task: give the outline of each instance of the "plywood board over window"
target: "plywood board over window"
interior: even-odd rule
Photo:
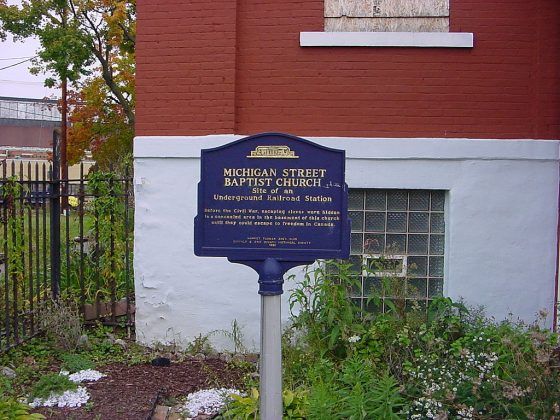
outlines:
[[[324,0],[325,31],[338,32],[344,31],[349,32],[449,32],[449,0]]]

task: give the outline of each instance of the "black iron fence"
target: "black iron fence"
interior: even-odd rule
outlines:
[[[0,201],[1,205],[0,254],[0,351],[10,348],[39,332],[40,307],[45,301],[62,299],[73,302],[79,307],[86,323],[101,320],[105,323],[130,325],[134,322],[133,281],[132,271],[133,209],[132,179],[128,169],[102,171],[81,164],[74,174],[65,179],[59,179],[56,162],[5,161],[0,161]]]

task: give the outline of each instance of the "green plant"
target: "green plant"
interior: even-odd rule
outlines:
[[[355,355],[344,361],[339,371],[332,377],[333,383],[331,387],[336,397],[335,407],[335,418],[369,419],[399,419],[398,413],[404,405],[404,399],[400,394],[398,384],[386,371],[383,376],[379,377],[372,363],[358,355]],[[329,379],[323,378],[324,383]]]
[[[336,390],[332,381],[318,381],[309,389],[309,397],[308,418],[313,419],[330,419],[335,418],[337,399]]]
[[[290,296],[290,311],[292,312],[294,328],[304,331],[308,344],[322,355],[328,354],[340,358],[346,357],[346,346],[344,340],[363,331],[362,325],[358,322],[359,310],[352,302],[349,297],[348,291],[354,287],[358,287],[359,277],[356,276],[351,263],[328,260],[314,269],[307,268],[302,281],[298,283]],[[295,316],[295,309],[299,311]]]
[[[225,419],[259,419],[259,391],[255,388],[251,388],[248,396],[241,396],[234,394],[230,395],[231,401],[226,404],[226,411],[220,415]],[[283,412],[283,419],[293,419],[302,420],[306,418],[308,402],[307,391],[304,389],[289,390],[285,389],[282,394]]]
[[[38,414],[29,414],[30,407],[25,404],[12,399],[0,398],[0,419],[5,420],[38,420],[45,419],[44,415]]]
[[[93,218],[93,222],[97,235],[96,252],[94,258],[103,284],[97,292],[100,298],[110,298],[115,300],[125,296],[130,286],[126,282],[126,276],[124,275],[127,234],[125,230],[125,208],[123,198],[124,194],[122,186],[114,172],[92,171],[88,176],[88,189],[95,198],[88,204],[88,208]]]
[[[553,418],[560,414],[560,408],[556,402],[560,396],[560,375],[558,361],[555,351],[559,336],[534,325],[530,326],[505,321],[497,324],[481,316],[457,316],[450,300],[437,303],[436,309],[447,308],[437,322],[432,322],[424,329],[423,338],[415,343],[415,355],[405,369],[404,385],[411,403],[407,413],[412,418],[423,418],[431,413],[441,413],[452,417],[489,419],[496,418]]]
[[[91,412],[93,411],[95,407],[95,403],[91,400],[90,400],[85,404],[84,408],[87,412]]]
[[[233,354],[242,353],[246,353],[247,349],[244,343],[244,337],[243,333],[242,328],[236,319],[234,319],[231,324],[231,331],[225,330],[218,330],[214,331],[210,334],[220,334],[232,341],[233,347]]]
[[[0,395],[9,395],[13,389],[12,382],[9,378],[5,376],[0,374]]]
[[[397,420],[401,418],[400,411],[405,407],[405,400],[400,393],[399,385],[395,379],[387,373],[386,373],[371,385],[374,385],[370,389],[372,394],[371,399],[375,408],[371,412],[372,418],[384,419],[388,420],[392,419]]]
[[[36,398],[45,399],[49,398],[51,394],[61,394],[66,391],[77,389],[77,385],[66,376],[53,373],[42,376],[32,388],[29,399],[31,401]]]
[[[292,294],[290,300],[293,324],[285,333],[283,342],[284,376],[289,384],[308,390],[307,418],[352,418],[393,419],[405,417],[414,420],[428,418],[492,419],[499,418],[560,418],[560,366],[559,335],[538,327],[538,323],[526,325],[509,321],[497,323],[484,317],[480,309],[470,310],[463,304],[446,297],[434,298],[427,309],[418,304],[406,305],[404,301],[410,290],[403,290],[403,279],[389,277],[378,279],[378,288],[368,291],[368,302],[385,309],[385,313],[360,313],[353,305],[350,297],[358,275],[386,273],[386,266],[376,267],[379,261],[370,259],[367,267],[337,262],[328,262],[307,272]]]
[[[149,359],[143,356],[143,347],[134,345],[129,346],[125,349],[120,345],[114,342],[119,338],[123,331],[104,325],[99,321],[96,324],[87,328],[87,333],[89,345],[86,348],[80,349],[80,355],[90,360],[97,367],[112,363],[128,363],[129,359],[139,364],[138,358],[142,357],[142,362]]]
[[[98,295],[98,284],[100,281],[99,270],[97,266],[97,262],[93,251],[81,253],[81,249],[75,246],[71,247],[68,251],[64,244],[60,254],[64,255],[68,252],[69,258],[63,258],[61,272],[61,287],[62,285],[61,296],[65,299],[73,299],[77,302],[83,299],[84,302],[94,304]]]
[[[247,396],[241,396],[234,394],[231,395],[231,401],[226,404],[226,411],[221,415],[225,419],[242,419],[247,420],[254,419],[254,420],[258,419],[259,397],[259,393],[256,388],[252,388]]]
[[[188,343],[186,349],[187,353],[194,355],[199,354],[205,354],[205,355],[213,353],[214,351],[211,344],[209,339],[209,335],[205,335],[199,334],[192,342]]]
[[[26,252],[25,229],[25,212],[29,207],[25,199],[27,189],[16,175],[7,178],[1,187],[1,195],[6,207],[4,226],[0,242],[1,249],[6,251],[5,260],[7,274],[5,287],[0,288],[0,300],[9,306],[3,305],[0,311],[1,319],[7,319],[10,306],[14,312],[25,313],[34,302],[32,296],[26,297],[27,292],[25,281]]]
[[[304,340],[301,340],[297,330],[293,327],[289,327],[284,330],[282,337],[282,361],[284,386],[291,389],[295,389],[303,385],[307,385],[309,381],[306,374],[311,367],[316,365],[319,358],[319,354],[308,347]]]
[[[70,373],[75,373],[79,371],[93,369],[95,368],[95,363],[91,360],[85,356],[81,354],[71,353],[63,354],[62,353],[61,357],[62,363],[61,368],[66,371]]]
[[[308,409],[309,402],[308,397],[308,391],[305,389],[297,389],[293,391],[285,389],[282,394],[283,410],[283,419],[295,419],[302,420],[306,418]]]
[[[14,378],[10,378],[0,375],[0,396],[9,396],[14,398],[27,393],[27,389],[41,377],[43,372],[48,370],[57,363],[55,356],[55,352],[48,341],[41,337],[35,337],[17,347],[13,348],[7,352],[0,355],[0,366],[8,366],[12,368],[16,374]]]

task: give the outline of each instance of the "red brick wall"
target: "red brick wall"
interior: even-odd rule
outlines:
[[[280,131],[306,136],[521,138],[560,138],[560,8],[557,0],[451,0],[451,31],[474,32],[475,47],[471,49],[423,48],[349,48],[299,47],[299,32],[304,31],[322,31],[323,0],[166,1],[138,0],[137,79],[137,135],[200,135],[216,133],[251,134],[266,131]]]
[[[165,0],[141,0],[137,2],[138,12],[137,39],[137,81],[136,133],[140,135],[173,135],[219,133],[232,133],[234,129],[236,10],[235,1],[227,0]]]

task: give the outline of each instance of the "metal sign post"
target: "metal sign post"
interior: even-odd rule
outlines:
[[[282,420],[281,307],[281,295],[283,291],[283,276],[291,268],[312,263],[319,258],[348,258],[350,245],[350,223],[347,213],[348,202],[347,187],[344,181],[345,156],[344,151],[321,146],[297,137],[271,133],[248,137],[217,148],[202,150],[201,179],[198,192],[198,213],[195,219],[195,254],[199,256],[225,256],[231,262],[249,266],[259,273],[259,293],[261,297],[260,401],[260,418],[264,420]]]
[[[265,296],[261,296],[261,341],[260,376],[260,411],[262,419],[281,419],[283,414],[282,399],[282,386],[281,333],[281,295]]]
[[[299,265],[310,264],[314,261],[279,261],[273,258],[268,258],[263,261],[240,261],[230,260],[230,262],[238,263],[249,266],[259,272],[259,293],[261,297],[261,328],[259,376],[260,376],[259,388],[260,402],[260,418],[264,420],[282,420],[282,371],[281,322],[281,295],[283,291],[283,276],[289,269]]]

